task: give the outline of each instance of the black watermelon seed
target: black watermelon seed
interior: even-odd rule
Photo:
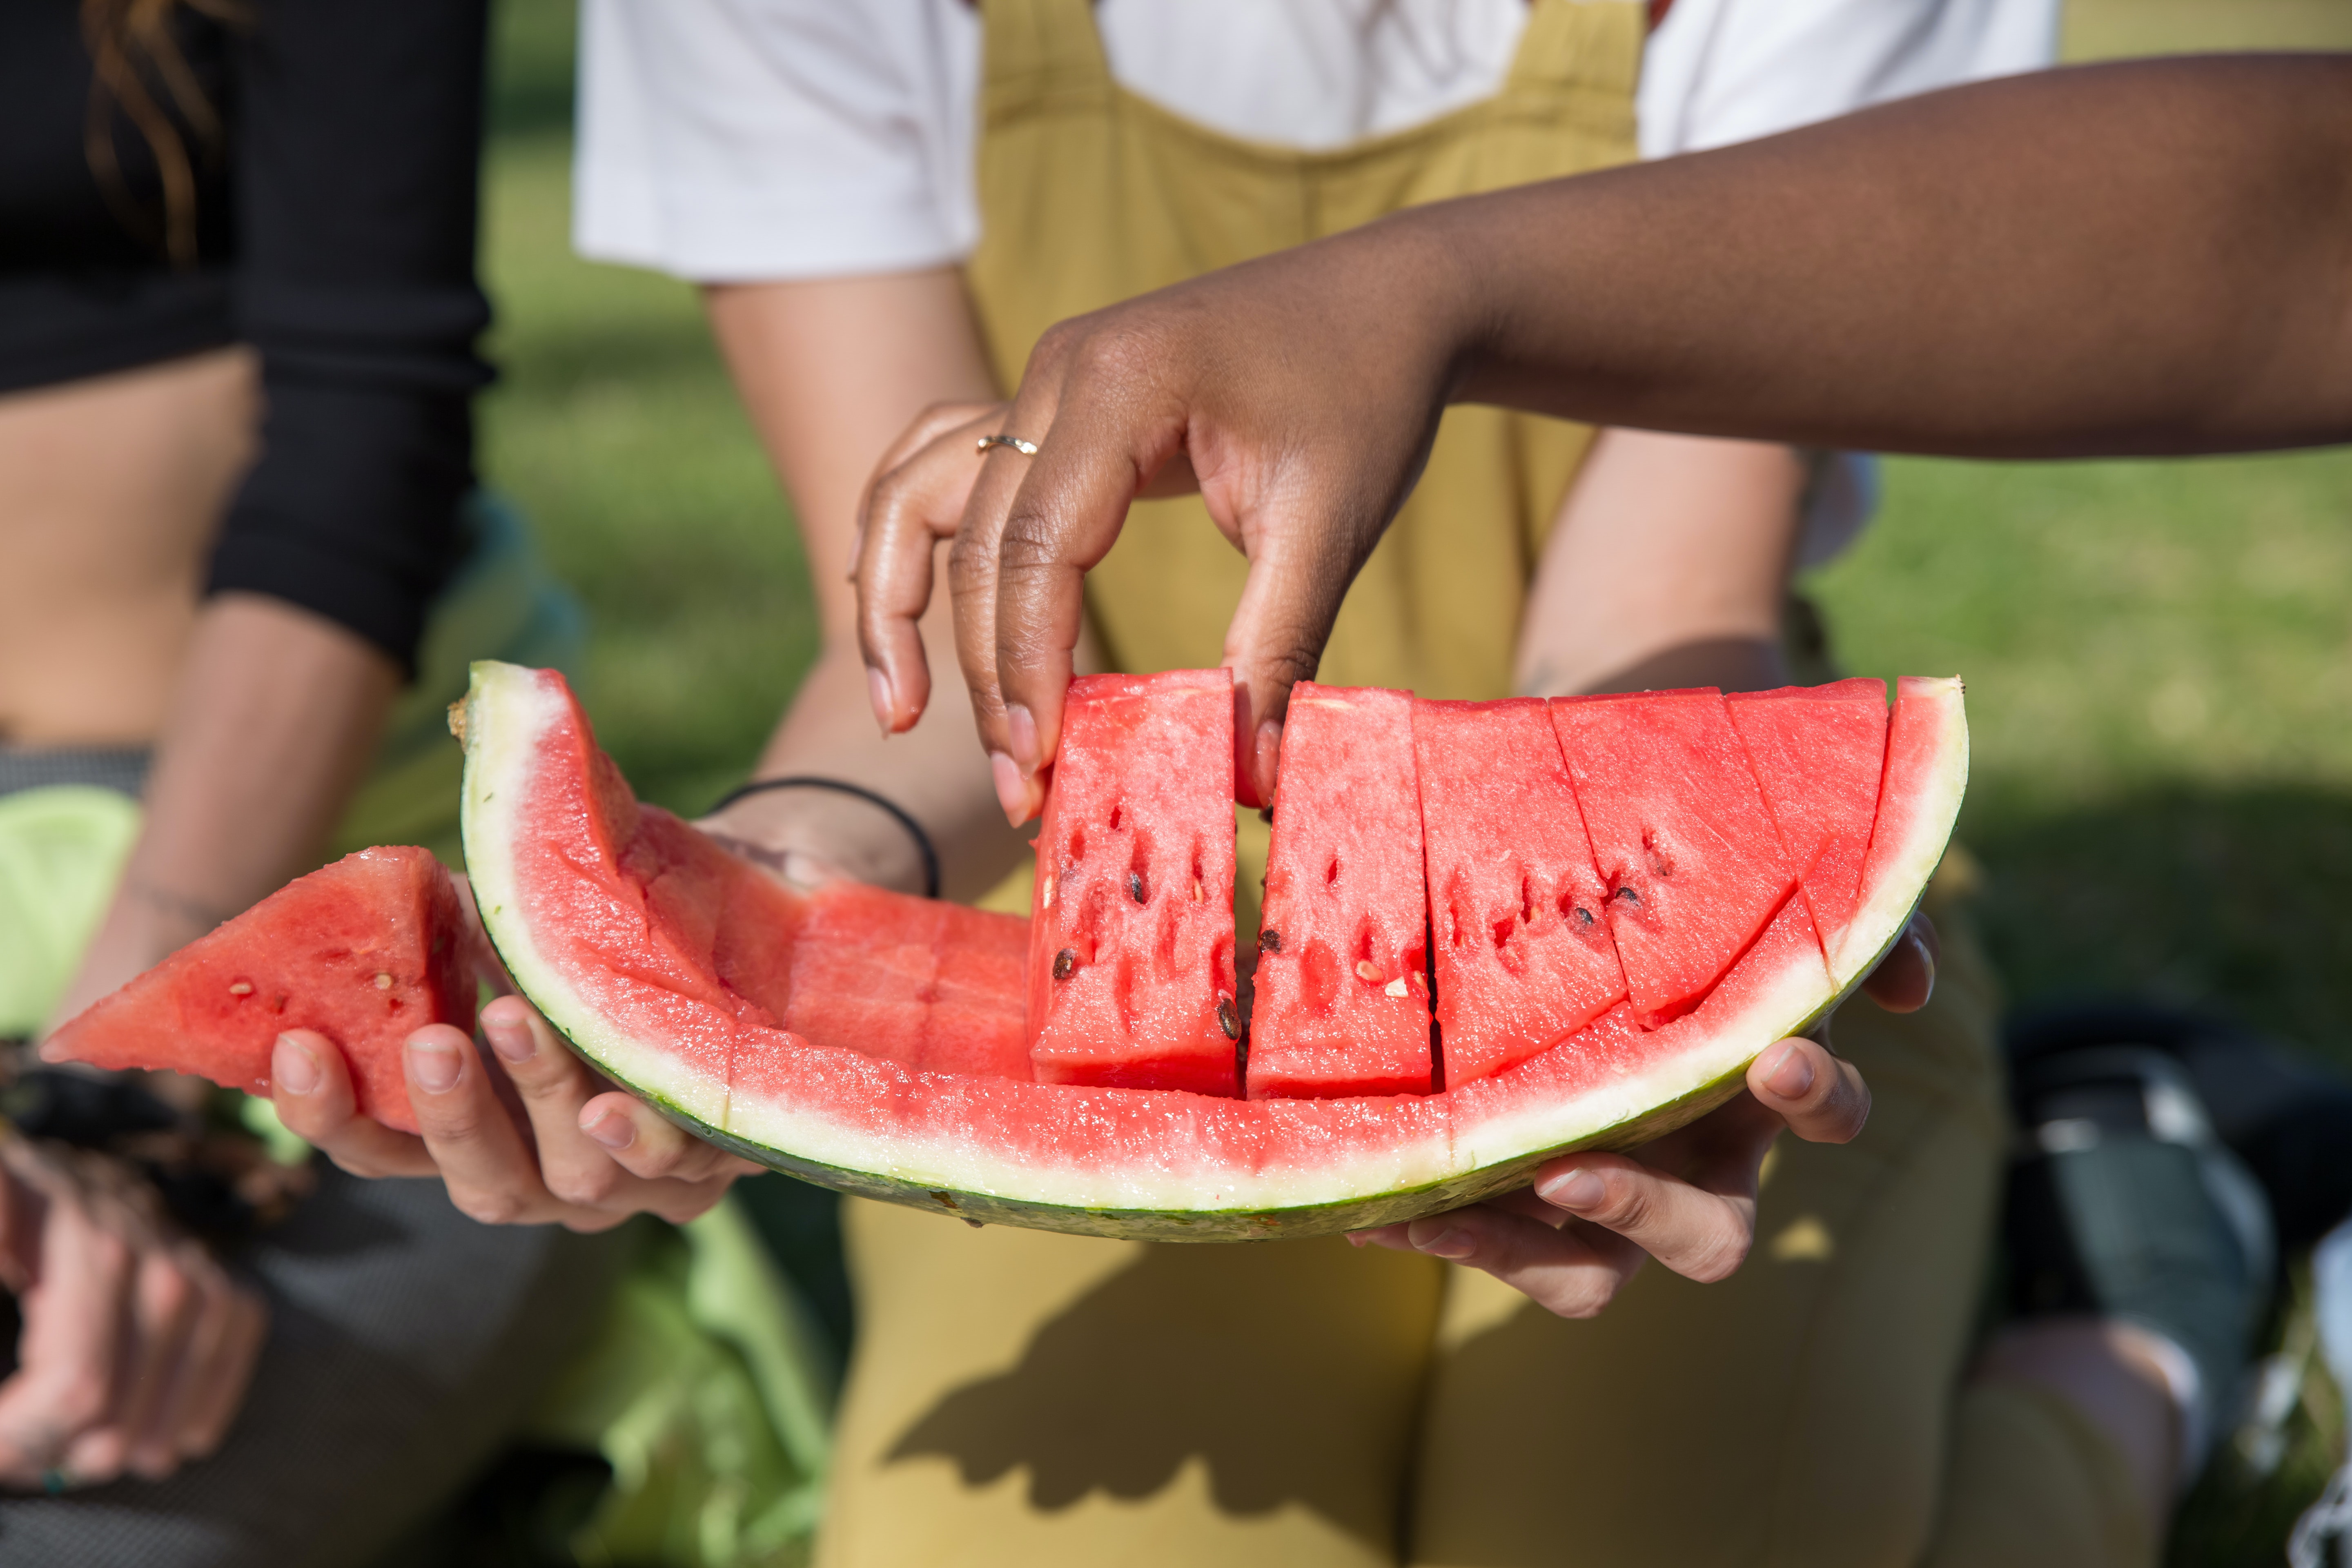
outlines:
[[[1217,1004],[1217,1015],[1222,1028],[1229,1039],[1238,1040],[1240,1037],[1238,1016],[1232,998],[1220,995]]]
[[[1261,931],[1258,938],[1258,946],[1262,952],[1280,952],[1281,949],[1281,937],[1278,930],[1265,929]]]
[[[1148,901],[1144,881],[1139,872],[1131,870],[1127,884],[1129,893],[1133,900],[1139,904]]]
[[[1614,890],[1612,896],[1634,904],[1638,906],[1641,900],[1637,892],[1632,886],[1622,886]]]
[[[1076,955],[1074,949],[1065,948],[1056,953],[1052,968],[1053,977],[1057,981],[1066,980],[1076,967]]]
[[[1575,915],[1585,926],[1589,927],[1594,923],[1595,918],[1591,910],[1579,906],[1574,909]]]

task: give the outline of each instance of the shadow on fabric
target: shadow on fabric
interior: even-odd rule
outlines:
[[[1299,1504],[1383,1551],[1395,1540],[1412,1426],[1443,1278],[1420,1258],[1351,1247],[1337,1237],[1314,1241],[1235,1246],[1155,1246],[1037,1330],[1016,1366],[951,1391],[908,1428],[886,1457],[892,1463],[929,1456],[953,1462],[967,1486],[988,1485],[1017,1468],[1027,1468],[1032,1507],[1061,1510],[1098,1491],[1123,1501],[1148,1498],[1169,1487],[1192,1460],[1203,1467],[1215,1507],[1246,1516]]]

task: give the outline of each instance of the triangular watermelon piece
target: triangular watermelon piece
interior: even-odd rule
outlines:
[[[1068,687],[1060,743],[1039,832],[1026,991],[1031,1060],[1037,1081],[1234,1094],[1240,1022],[1236,998],[1232,910],[1234,856],[1231,792],[1234,715],[1231,672],[1220,669],[1081,678]]]
[[[1609,892],[1606,909],[1637,1023],[1653,1028],[1676,1016],[1702,997],[1778,911],[1796,881],[1719,690],[1706,689],[1555,700],[1551,707],[1599,872]]]
[[[1822,687],[1727,694],[1726,700],[1732,723],[1748,753],[1826,951],[1833,951],[1853,916],[1859,900],[1864,862],[1876,814],[1885,752],[1888,706],[1883,681],[1853,678]]]
[[[1429,1092],[1433,1079],[1425,957],[1427,922],[1421,819],[1410,693],[1376,689],[1331,688],[1303,681],[1293,689],[1285,722],[1257,962],[1246,1073],[1248,1097],[1321,1098]]]
[[[411,1031],[432,1023],[472,1029],[477,982],[463,910],[452,878],[429,851],[415,847],[364,849],[289,884],[99,1002],[58,1030],[43,1046],[46,1060],[185,1073],[266,1098],[276,1037],[287,1029],[314,1029],[340,1047],[349,1062],[358,1112],[403,1131],[418,1130],[405,1089],[402,1047]]]
[[[1578,1030],[1626,997],[1625,979],[1605,917],[1605,896],[1547,706],[1540,699],[1518,699],[1494,702],[1415,701],[1412,721],[1421,800],[1443,1080],[1448,1088],[1484,1078]]]

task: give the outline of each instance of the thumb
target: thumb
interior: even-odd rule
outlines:
[[[1281,732],[1292,687],[1315,678],[1347,592],[1372,552],[1400,498],[1347,484],[1329,489],[1315,480],[1331,467],[1300,465],[1297,485],[1279,485],[1275,499],[1235,506],[1244,514],[1228,522],[1222,485],[1205,482],[1202,492],[1220,525],[1239,541],[1250,562],[1245,585],[1226,635],[1223,660],[1234,672],[1236,693],[1236,798],[1245,805],[1269,805],[1274,798]],[[1278,492],[1296,488],[1309,493],[1293,498]]]

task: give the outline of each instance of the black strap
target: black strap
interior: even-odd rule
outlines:
[[[940,898],[941,883],[940,866],[937,852],[927,832],[912,816],[895,802],[871,789],[846,781],[814,775],[794,775],[751,782],[729,793],[709,809],[712,815],[754,795],[789,788],[813,788],[832,791],[858,798],[887,813],[907,830],[918,848],[924,871],[925,897],[934,899]]]

